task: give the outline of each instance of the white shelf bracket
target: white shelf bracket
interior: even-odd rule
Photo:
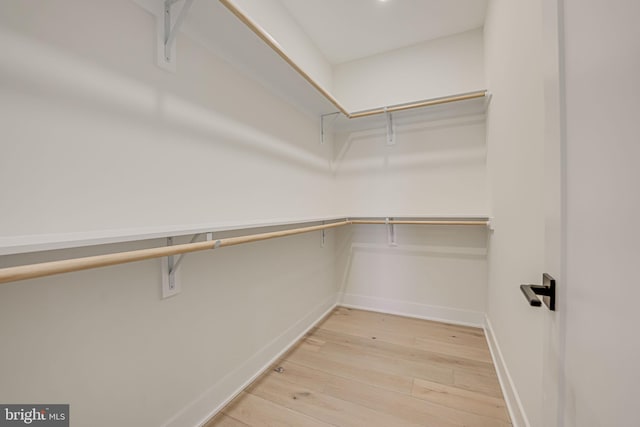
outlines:
[[[492,93],[487,91],[485,95],[484,101],[483,110],[485,113],[492,98]]]
[[[337,117],[341,113],[337,112],[321,115],[321,137],[320,141],[323,145],[327,139],[326,137],[331,129],[331,126]]]
[[[392,113],[387,110],[387,107],[384,108],[386,119],[387,142],[387,146],[391,146],[395,145],[395,131],[393,123],[393,118]]]
[[[173,72],[176,72],[176,51],[175,40],[178,32],[185,19],[188,12],[194,0],[165,0],[163,6],[163,11],[162,16],[158,23],[158,65],[163,68]],[[185,2],[176,16],[172,11],[174,4],[183,1]]]
[[[167,298],[177,294],[177,293],[181,292],[181,283],[178,276],[179,268],[184,258],[185,254],[182,254],[177,257],[173,256],[169,256],[162,259],[162,299]],[[190,243],[194,243],[202,234],[197,234],[191,239]],[[169,237],[167,240],[167,246],[173,245],[173,238]],[[212,240],[212,233],[207,233],[207,240]],[[211,234],[211,239],[208,238]]]
[[[389,222],[394,218],[388,218],[388,216],[385,220],[386,226],[387,224],[388,238],[388,245],[393,247],[397,246],[396,240],[396,236],[394,224]]]

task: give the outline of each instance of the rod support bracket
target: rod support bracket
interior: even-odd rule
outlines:
[[[182,254],[176,257],[172,255],[162,258],[162,299],[167,298],[181,292],[181,283],[178,276],[179,268],[186,254]],[[195,234],[189,243],[194,243],[202,234]],[[213,240],[213,233],[207,233],[206,236],[207,241]],[[167,240],[167,246],[173,245],[173,238],[169,237]]]
[[[388,245],[393,247],[397,247],[396,237],[395,224],[391,222],[394,219],[392,218],[387,217],[386,219],[385,217],[385,224],[387,225],[388,239]]]
[[[162,283],[162,299],[168,298],[177,294],[181,291],[181,283],[177,274],[180,261],[182,260],[182,256],[177,259],[173,255],[166,257],[161,259]],[[169,237],[167,240],[167,246],[173,245],[173,238]]]
[[[326,240],[326,236],[325,229],[322,229],[321,232],[321,248],[324,248],[325,246]],[[324,222],[323,220],[322,225],[325,225],[325,221]]]
[[[386,116],[386,127],[387,141],[386,141],[388,146],[392,146],[395,145],[395,132],[392,113],[390,111],[389,112],[387,107],[384,107],[384,112]]]

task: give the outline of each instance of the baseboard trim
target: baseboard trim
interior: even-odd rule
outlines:
[[[421,304],[413,302],[350,294],[343,294],[339,300],[339,305],[346,307],[416,318],[420,319],[437,321],[446,323],[483,328],[485,323],[485,314],[482,312]]]
[[[305,316],[261,349],[239,367],[225,376],[189,405],[164,424],[164,427],[202,426],[221,410],[290,349],[307,333],[327,316],[336,306],[336,296],[332,295],[313,309]],[[228,392],[234,390],[233,394]]]
[[[530,427],[530,425],[517,390],[508,369],[494,333],[493,328],[488,316],[485,316],[485,334],[494,364],[512,423],[514,427]]]

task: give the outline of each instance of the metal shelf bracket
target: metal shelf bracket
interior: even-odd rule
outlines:
[[[181,292],[181,283],[178,276],[179,268],[184,258],[185,254],[182,254],[177,257],[173,256],[170,256],[162,258],[162,299],[167,298]],[[194,243],[202,234],[195,234],[189,243]],[[206,240],[209,241],[213,240],[213,233],[206,233]],[[173,238],[169,237],[167,240],[167,246],[173,245]]]
[[[386,122],[387,142],[387,146],[391,146],[395,145],[395,131],[393,123],[393,119],[392,112],[388,111],[387,107],[384,107],[384,109],[386,117]]]
[[[165,0],[163,6],[163,11],[162,16],[158,23],[158,65],[163,68],[173,72],[176,70],[176,53],[175,40],[178,32],[185,19],[188,12],[194,0]],[[176,16],[172,11],[174,4],[183,1],[185,2]]]
[[[388,245],[393,247],[397,246],[396,238],[395,225],[389,221],[394,219],[392,218],[388,218],[388,216],[385,220],[388,230]]]
[[[331,130],[331,126],[336,119],[340,112],[332,113],[321,115],[321,139],[320,141],[323,145],[327,140],[327,136],[330,130]]]

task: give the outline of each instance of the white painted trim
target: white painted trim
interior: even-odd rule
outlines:
[[[485,334],[490,351],[507,406],[512,423],[514,427],[531,427],[520,398],[505,361],[497,341],[489,318],[485,315]]]
[[[202,426],[212,417],[254,381],[305,335],[331,312],[336,306],[335,295],[332,295],[313,309],[305,316],[253,355],[244,363],[221,379],[171,419],[164,423],[162,427]],[[234,390],[231,394],[228,390]]]
[[[349,308],[359,309],[422,319],[436,321],[453,324],[483,328],[484,324],[485,314],[481,312],[446,307],[426,305],[413,302],[350,294],[342,294],[340,299],[339,305]]]

